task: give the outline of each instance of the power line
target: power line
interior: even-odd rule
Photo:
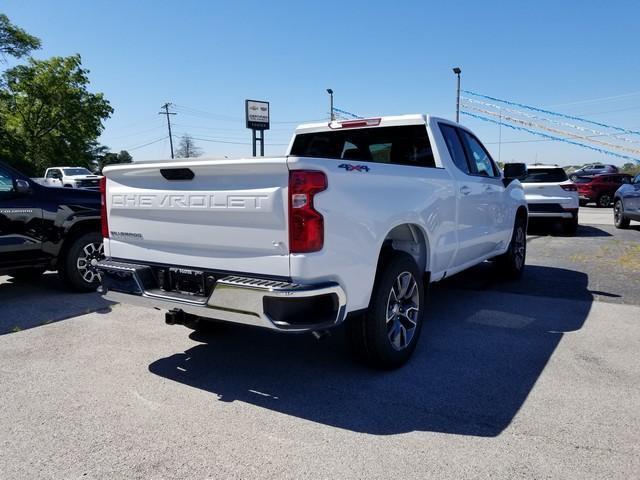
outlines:
[[[131,151],[148,146],[149,145],[159,142],[168,138],[167,136],[163,136],[163,137],[157,139],[143,144],[125,148],[124,150]]]
[[[580,104],[593,103],[597,103],[603,101],[613,100],[618,99],[634,96],[640,95],[640,91],[636,92],[633,92],[625,94],[597,98],[593,99],[577,101],[550,105],[547,107],[554,107],[576,105]]]

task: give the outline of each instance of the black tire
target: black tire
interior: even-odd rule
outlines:
[[[588,202],[587,200],[579,200],[579,206],[585,206],[589,203]]]
[[[94,266],[94,260],[97,261],[103,258],[102,236],[97,232],[88,232],[74,239],[69,247],[59,261],[58,269],[58,273],[65,284],[75,291],[84,292],[95,291],[100,283],[100,276]]]
[[[392,369],[400,367],[407,362],[415,350],[422,327],[425,304],[425,297],[423,275],[412,257],[405,253],[398,252],[389,255],[380,265],[377,273],[369,307],[366,313],[350,319],[347,326],[349,339],[355,354],[371,366],[383,369]]]
[[[630,219],[624,216],[624,206],[621,200],[619,199],[615,201],[614,208],[614,225],[619,229],[625,229],[629,228],[630,224]]]
[[[525,267],[526,259],[526,220],[518,216],[515,222],[511,240],[507,252],[500,256],[496,257],[496,265],[504,278],[510,280],[515,280],[521,277]]]
[[[562,225],[564,234],[572,236],[576,234],[578,227],[579,223],[577,214],[576,216],[575,214],[571,219],[564,219]]]
[[[8,274],[15,280],[20,282],[37,280],[44,273],[46,269],[42,267],[35,267],[31,268],[26,268],[13,271]]]
[[[607,194],[603,194],[598,197],[597,201],[597,205],[602,208],[606,208],[611,206],[612,200],[611,195]]]

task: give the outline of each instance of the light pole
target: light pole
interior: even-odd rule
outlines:
[[[460,102],[460,85],[461,79],[460,75],[462,70],[458,67],[453,67],[453,71],[457,76],[457,87],[456,108],[456,122],[459,122]]]
[[[334,121],[335,119],[334,109],[333,102],[334,101],[333,96],[334,93],[332,89],[331,90],[330,88],[326,90],[330,97],[330,117],[331,121]]]

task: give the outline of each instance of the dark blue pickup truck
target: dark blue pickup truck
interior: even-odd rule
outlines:
[[[47,270],[57,270],[62,281],[71,288],[78,291],[94,291],[99,283],[99,274],[94,267],[103,255],[100,221],[101,204],[99,192],[89,190],[47,187],[39,184],[0,161],[0,275],[9,275],[20,281],[34,279]]]

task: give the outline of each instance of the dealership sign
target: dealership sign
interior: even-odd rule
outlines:
[[[250,100],[245,100],[246,116],[246,127],[255,130],[269,130],[269,102]]]

